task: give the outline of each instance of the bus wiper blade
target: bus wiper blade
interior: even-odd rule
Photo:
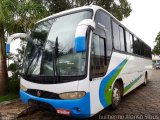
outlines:
[[[58,37],[56,38],[55,47],[55,57],[57,60],[58,57],[58,53],[59,55],[58,51],[59,47],[58,42]]]
[[[29,64],[26,70],[25,75],[28,75],[29,70],[32,64],[36,57],[37,56],[38,56],[36,61],[34,65],[33,64],[32,73],[34,71],[35,67],[38,63],[38,59],[39,61],[41,51],[39,47],[35,52],[34,56],[33,57],[29,63]]]
[[[59,49],[58,38],[57,36],[55,43],[55,50],[54,51],[55,55],[54,53],[55,60],[54,60],[55,74],[58,82],[59,80],[60,82],[60,80],[59,76],[60,78],[59,73],[57,66],[57,61],[59,54]]]

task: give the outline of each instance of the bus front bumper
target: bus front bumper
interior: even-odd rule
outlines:
[[[27,104],[29,104],[30,100],[32,100],[40,102],[46,103],[50,105],[55,109],[58,114],[61,114],[70,116],[78,118],[87,118],[91,116],[90,113],[90,95],[89,93],[85,93],[87,94],[82,98],[81,99],[69,100],[52,99],[43,98],[31,95],[22,90],[20,90],[20,97],[23,102]]]

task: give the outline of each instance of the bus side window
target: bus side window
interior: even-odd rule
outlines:
[[[119,27],[120,35],[120,39],[121,47],[121,51],[125,51],[125,47],[124,34],[124,29],[121,27]]]
[[[134,54],[138,54],[138,53],[139,45],[138,47],[139,43],[138,37],[137,39],[134,35],[134,45],[133,52]]]
[[[130,52],[133,53],[133,39],[134,39],[132,34],[130,34]]]
[[[99,10],[96,12],[95,19],[96,25],[96,29],[95,33],[105,38],[106,38],[106,42],[107,48],[106,46],[107,50],[113,51],[112,50],[112,36],[111,23],[111,19],[110,15],[109,15],[105,12],[101,10]],[[100,30],[101,28],[103,31]],[[105,33],[104,30],[104,28],[105,29]],[[102,33],[103,32],[103,35]]]
[[[127,45],[126,43],[127,47],[127,52],[129,53],[133,53],[133,35],[127,31],[126,32],[126,41]]]
[[[113,32],[113,38],[114,48],[117,50],[121,50],[120,37],[119,25],[113,21],[112,20]]]
[[[92,44],[91,53],[90,68],[90,75],[92,78],[95,77],[103,76],[106,72],[107,71],[106,58],[106,52],[105,39],[95,34],[93,36]]]

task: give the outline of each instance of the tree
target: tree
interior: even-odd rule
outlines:
[[[108,11],[112,14],[119,20],[121,20],[129,16],[131,12],[130,2],[129,4],[127,1],[127,0],[50,0],[49,2],[45,0],[40,0],[44,2],[40,2],[42,3],[49,8],[50,13],[55,13],[60,12],[64,10],[73,8],[82,6],[87,5],[89,5],[94,1],[94,4],[98,5],[102,7]]]
[[[154,47],[154,49],[152,51],[153,54],[156,55],[160,56],[160,32],[159,32],[155,40],[156,44]]]
[[[5,93],[5,92],[7,84],[7,68],[6,63],[5,44],[5,35],[6,33],[10,34],[18,32],[26,32],[30,30],[33,26],[33,25],[37,20],[42,18],[48,15],[48,12],[44,6],[33,0],[0,0],[0,95],[6,94]]]
[[[7,29],[6,27],[8,24],[9,20],[12,21],[14,17],[12,16],[12,12],[14,12],[10,9],[13,7],[13,11],[15,7],[13,5],[12,7],[11,1],[6,0],[5,2],[5,0],[1,0],[0,3],[0,95],[3,95],[5,92],[7,81],[7,70],[6,61],[5,46],[5,30]],[[11,7],[8,7],[9,6]]]

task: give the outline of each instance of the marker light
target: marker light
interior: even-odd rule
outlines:
[[[20,89],[24,90],[22,91],[27,91],[27,88],[21,84],[20,85]]]
[[[68,92],[59,94],[59,97],[62,99],[79,99],[83,97],[84,95],[85,97],[86,92],[82,91],[76,91],[74,92]]]

